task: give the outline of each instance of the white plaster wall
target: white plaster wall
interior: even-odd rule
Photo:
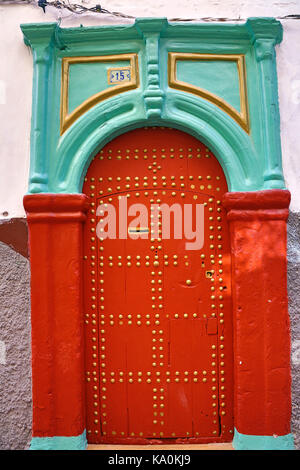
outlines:
[[[283,22],[284,30],[283,42],[278,46],[277,55],[277,65],[279,96],[280,115],[281,123],[281,137],[282,151],[283,169],[287,188],[292,192],[291,209],[300,213],[300,52],[300,21],[290,21]]]
[[[49,22],[61,20],[61,27],[94,25],[131,22],[132,20],[97,14],[76,15],[66,11],[60,11],[48,6],[45,15],[40,7],[32,5],[0,5],[0,163],[0,218],[23,217],[24,213],[22,199],[27,190],[30,146],[30,129],[32,78],[32,60],[30,52],[23,42],[22,34],[19,27],[20,23]],[[281,20],[284,28],[284,40],[277,50],[283,160],[284,173],[287,187],[292,193],[291,210],[300,211],[300,159],[300,128],[300,20]],[[300,14],[300,0],[289,1],[261,0],[150,0],[101,0],[101,6],[111,11],[117,11],[134,16],[165,16],[169,19],[178,18],[186,19],[223,18],[231,22],[238,19],[246,19],[252,16],[271,16],[279,18],[291,14]],[[99,0],[69,0],[74,3],[81,3],[88,7],[96,5]]]

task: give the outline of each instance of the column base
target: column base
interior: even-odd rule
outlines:
[[[241,434],[235,428],[234,433],[233,446],[235,450],[294,450],[294,439],[291,433],[286,435],[280,436],[261,436]]]
[[[86,431],[84,431],[81,435],[77,436],[70,436],[66,437],[62,436],[44,437],[34,437],[32,438],[29,450],[86,450],[87,446]]]

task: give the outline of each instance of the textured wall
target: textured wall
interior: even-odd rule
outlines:
[[[300,243],[299,239],[300,227],[300,213],[295,213],[291,212],[288,221],[288,281],[289,309],[291,326],[292,346],[292,354],[291,358],[292,372],[292,431],[295,436],[295,443],[298,449],[300,449],[300,405],[299,401],[300,393],[300,323],[299,319],[300,309]]]
[[[29,283],[30,277],[28,260],[4,244],[0,242],[0,372],[0,449],[23,449],[27,447],[31,438],[31,357],[30,334],[30,314]]]

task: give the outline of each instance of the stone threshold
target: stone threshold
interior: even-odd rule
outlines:
[[[211,450],[234,450],[231,443],[227,442],[225,443],[221,443],[199,444],[188,444],[190,445],[183,444],[155,445],[123,445],[101,444],[89,444],[86,450],[114,450],[112,451],[121,450],[175,450]]]

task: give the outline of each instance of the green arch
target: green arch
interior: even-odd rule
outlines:
[[[218,159],[224,171],[230,191],[252,191],[261,189],[263,185],[263,166],[256,153],[250,137],[227,114],[214,105],[206,101],[181,92],[169,91],[165,100],[165,109],[162,116],[155,119],[146,119],[144,110],[143,103],[135,99],[134,93],[128,93],[111,99],[94,107],[76,121],[73,125],[63,136],[57,149],[57,160],[58,164],[49,179],[49,192],[72,193],[81,192],[84,175],[94,155],[108,142],[122,133],[144,126],[158,126],[173,127],[192,135],[209,147]]]
[[[252,191],[285,187],[282,172],[275,47],[282,39],[282,28],[280,23],[272,18],[251,18],[240,24],[194,24],[168,23],[165,18],[139,18],[131,25],[67,28],[61,28],[55,23],[28,24],[21,26],[25,42],[32,49],[34,66],[29,193],[76,193],[81,192],[83,177],[92,158],[101,147],[120,134],[138,127],[147,126],[169,126],[191,134],[209,147],[218,159],[225,173],[230,191]],[[219,55],[234,54],[244,55],[250,123],[249,134],[243,130],[233,118],[213,102],[191,93],[169,87],[168,51],[211,53]],[[60,92],[62,81],[62,59],[67,57],[102,56],[129,52],[137,54],[139,66],[139,84],[137,88],[103,100],[82,114],[64,133],[60,136]]]

